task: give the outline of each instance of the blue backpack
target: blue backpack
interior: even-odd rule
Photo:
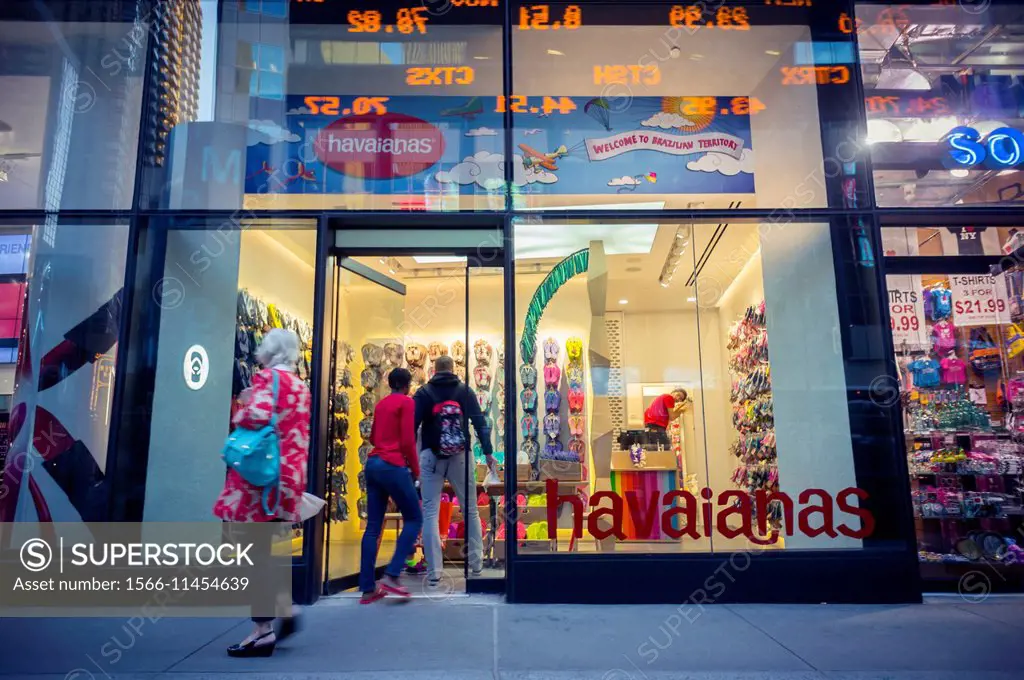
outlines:
[[[278,393],[278,376],[276,371],[272,369],[273,383],[271,420],[268,425],[258,430],[245,429],[240,427],[231,432],[222,451],[222,457],[228,468],[235,470],[245,481],[254,486],[262,488],[262,508],[265,514],[272,515],[276,512],[280,493],[275,494],[274,504],[271,508],[268,503],[271,492],[278,490],[280,481],[280,442],[276,427],[276,408]]]

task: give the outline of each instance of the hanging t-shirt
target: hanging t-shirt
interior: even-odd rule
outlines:
[[[951,303],[951,293],[949,289],[944,287],[939,286],[928,291],[928,294],[931,298],[931,318],[934,320],[944,319],[950,316],[952,310]]]
[[[947,227],[947,230],[957,237],[958,250],[960,255],[984,255],[984,247],[982,241],[982,234],[988,227]]]
[[[954,384],[961,385],[966,382],[966,366],[964,362],[957,358],[946,358],[941,361],[942,377],[942,382],[946,384]]]
[[[923,358],[910,363],[908,367],[912,374],[914,386],[920,388],[927,388],[940,386],[940,363],[930,358]]]
[[[943,354],[956,348],[956,344],[955,327],[950,321],[943,321],[934,324],[932,328],[932,341],[934,349],[938,354]]]

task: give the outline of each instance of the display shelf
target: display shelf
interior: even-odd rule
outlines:
[[[644,467],[633,466],[629,451],[613,450],[611,455],[610,470],[623,472],[674,470],[678,470],[678,460],[672,451],[645,451],[646,463]]]

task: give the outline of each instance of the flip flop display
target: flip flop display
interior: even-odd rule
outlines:
[[[575,462],[585,462],[586,446],[584,438],[584,419],[583,415],[585,404],[584,381],[584,370],[582,358],[583,348],[583,341],[577,337],[570,337],[566,342],[566,354],[568,359],[565,371],[569,386],[569,390],[567,399],[569,411],[568,423],[570,435],[570,440],[567,447],[567,452]]]

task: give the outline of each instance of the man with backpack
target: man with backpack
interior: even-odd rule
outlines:
[[[489,423],[483,414],[473,390],[455,375],[453,358],[441,355],[434,363],[435,373],[428,383],[415,392],[415,428],[422,427],[420,460],[421,476],[421,492],[424,516],[423,543],[429,570],[428,585],[435,588],[440,582],[443,570],[439,524],[440,499],[446,479],[454,490],[463,512],[470,572],[478,577],[482,568],[482,534],[475,492],[476,470],[470,467],[468,422],[472,421],[489,467],[493,469],[494,463]],[[467,490],[467,480],[472,486]]]

